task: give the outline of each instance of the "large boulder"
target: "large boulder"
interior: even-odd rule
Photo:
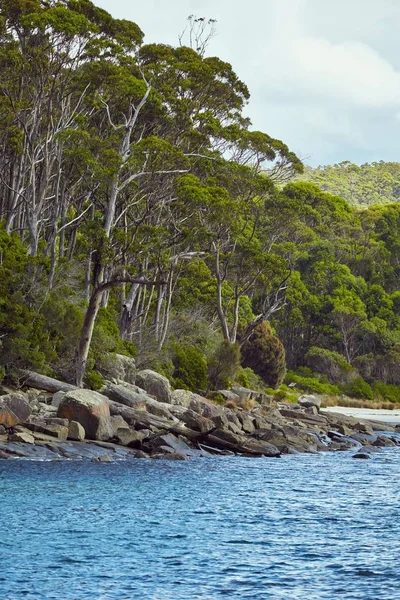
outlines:
[[[135,383],[136,373],[136,367],[135,360],[131,357],[114,353],[109,353],[102,356],[100,360],[97,361],[96,368],[106,379],[118,380],[133,384]]]
[[[6,427],[11,427],[19,423],[23,423],[28,420],[32,412],[32,410],[27,400],[23,394],[19,393],[9,393],[11,394],[4,395],[0,397],[0,423]],[[11,424],[10,425],[11,421],[16,421]],[[13,414],[15,418],[14,420]]]
[[[298,399],[298,404],[303,407],[306,408],[310,408],[314,407],[318,409],[319,410],[321,406],[321,399],[313,395],[301,395]]]
[[[160,402],[168,403],[170,404],[172,399],[171,388],[169,381],[167,378],[151,370],[147,369],[138,372],[136,376],[136,384],[143,389],[149,394],[153,396]]]
[[[166,418],[170,418],[169,408],[166,405],[153,398],[144,390],[135,385],[127,384],[116,384],[108,383],[102,392],[111,400],[132,408],[140,410],[144,410],[152,414]]]
[[[108,398],[97,392],[89,390],[77,389],[66,394],[62,400],[58,408],[58,417],[63,418],[80,423],[84,429],[86,434],[86,438],[96,440],[107,440],[113,437],[113,429],[110,417],[110,411]]]

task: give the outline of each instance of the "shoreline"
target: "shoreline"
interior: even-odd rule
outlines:
[[[44,460],[79,459],[109,462],[129,458],[175,460],[187,460],[194,456],[218,456],[279,457],[286,454],[351,451],[355,458],[370,458],[382,448],[400,446],[400,412],[342,407],[320,408],[320,398],[313,396],[300,396],[297,404],[276,401],[263,393],[241,387],[234,387],[230,390],[221,390],[216,394],[223,397],[228,406],[186,390],[172,390],[167,378],[151,370],[136,371],[132,382],[118,380],[108,381],[100,392],[78,388],[51,378],[30,373],[23,390],[8,390],[0,399],[0,459],[21,458]]]

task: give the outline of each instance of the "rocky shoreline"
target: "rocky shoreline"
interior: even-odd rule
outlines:
[[[100,393],[84,389],[33,373],[26,373],[23,387],[16,391],[2,386],[0,400],[0,459],[25,459],[48,460],[77,459],[107,462],[137,458],[150,459],[185,460],[195,456],[224,455],[237,455],[253,457],[278,457],[284,454],[348,451],[356,458],[371,458],[380,448],[400,445],[400,427],[377,421],[363,420],[335,412],[320,412],[320,400],[313,396],[301,396],[297,404],[278,402],[262,393],[238,387],[220,391],[216,397],[225,399],[225,406],[198,394],[183,390],[172,391],[166,378],[151,370],[135,372],[128,382],[116,379],[108,381]]]

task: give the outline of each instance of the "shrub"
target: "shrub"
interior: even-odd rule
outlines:
[[[313,370],[326,375],[329,381],[339,384],[344,384],[349,382],[356,376],[356,372],[341,354],[324,348],[315,347],[311,347],[308,351],[305,358],[308,366]]]
[[[349,383],[343,387],[343,391],[348,395],[352,397],[365,399],[368,400],[373,400],[373,391],[371,386],[361,377],[357,377]]]
[[[400,403],[400,386],[395,385],[391,384],[385,384],[381,382],[376,382],[372,384],[373,395],[375,399],[380,400],[384,400],[389,402]]]
[[[175,352],[172,360],[174,367],[172,378],[172,382],[175,388],[186,389],[192,391],[205,390],[208,386],[208,377],[207,362],[205,357],[198,348],[191,346],[181,346],[175,343]]]
[[[242,345],[242,362],[243,366],[251,368],[254,372],[260,376],[267,385],[274,388],[281,384],[285,376],[286,370],[285,351],[283,346],[279,339],[274,335],[271,327],[268,323],[264,322],[256,327],[249,340]]]
[[[104,385],[104,381],[103,377],[96,371],[92,370],[86,373],[84,380],[85,385],[91,389],[94,390],[101,390]]]
[[[222,389],[230,386],[236,375],[240,367],[240,348],[238,344],[233,344],[226,340],[224,340],[217,348],[209,363],[209,378],[210,384],[213,389]]]
[[[303,377],[292,371],[289,371],[286,376],[285,383],[296,383],[296,387],[301,390],[309,392],[313,392],[321,394],[332,395],[330,396],[340,395],[341,391],[337,385],[322,382],[315,377]]]

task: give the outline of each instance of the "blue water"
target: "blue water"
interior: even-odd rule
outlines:
[[[354,460],[346,453],[286,456],[281,459],[207,458],[178,462],[138,460],[120,463],[0,461],[0,599],[5,600],[134,600],[238,600],[253,599],[314,600],[344,598],[348,600],[395,600],[400,598],[400,449],[386,449],[371,460]]]

